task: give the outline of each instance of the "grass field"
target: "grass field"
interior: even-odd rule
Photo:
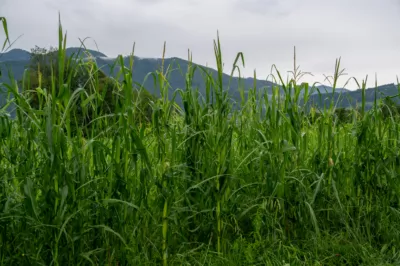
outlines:
[[[19,92],[16,81],[3,85],[13,95],[17,110],[17,117],[11,120],[4,111],[0,116],[0,265],[394,265],[400,265],[400,120],[398,116],[383,116],[380,102],[365,112],[365,102],[360,103],[360,110],[353,110],[351,123],[339,123],[332,106],[318,114],[314,108],[309,113],[305,105],[299,105],[301,91],[307,100],[309,88],[307,84],[298,84],[299,72],[295,69],[292,80],[284,83],[276,69],[275,76],[287,93],[280,95],[277,88],[271,97],[260,97],[253,87],[243,98],[240,109],[232,110],[230,101],[221,87],[222,67],[222,53],[218,39],[213,43],[219,76],[211,77],[204,73],[207,95],[199,95],[191,85],[192,73],[203,69],[190,67],[186,73],[187,86],[175,91],[183,100],[183,109],[176,107],[172,99],[165,97],[168,88],[168,73],[173,70],[164,65],[149,76],[159,84],[161,97],[151,104],[153,112],[151,122],[140,122],[141,112],[133,98],[132,76],[129,68],[122,68],[120,73],[124,78],[114,99],[117,109],[113,114],[105,114],[97,107],[105,104],[103,95],[96,90],[96,67],[86,62],[93,74],[91,80],[92,90],[69,88],[69,77],[62,63],[51,87],[36,89],[41,96],[41,108],[35,109],[30,105],[26,91]],[[65,56],[66,38],[60,26],[58,54],[61,63]],[[76,116],[78,109],[92,118],[88,125],[82,126]],[[340,61],[336,61],[333,86],[341,76]],[[239,67],[244,55],[238,54],[235,66]]]

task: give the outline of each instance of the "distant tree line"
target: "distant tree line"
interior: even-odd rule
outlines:
[[[77,120],[77,124],[83,127],[87,125],[92,121],[94,114],[98,116],[112,114],[118,111],[123,104],[124,99],[122,99],[120,90],[121,86],[121,82],[108,76],[102,71],[96,67],[96,62],[88,60],[82,61],[78,55],[65,56],[62,63],[62,68],[58,67],[60,58],[58,49],[53,47],[47,48],[36,46],[30,52],[31,56],[27,74],[21,82],[21,86],[28,97],[31,107],[37,109],[43,109],[45,102],[44,95],[51,95],[55,91],[57,98],[63,98],[64,97],[68,99],[75,90],[82,88],[90,95],[96,94],[98,97],[95,105],[90,108],[82,108],[82,104],[87,102],[83,96],[79,98],[73,111]],[[151,122],[153,112],[151,103],[156,100],[155,96],[143,89],[139,95],[138,91],[133,88],[132,96],[137,108],[137,117],[138,122]],[[395,117],[399,117],[400,111],[400,105],[390,97],[382,98],[382,103],[378,106],[384,118]],[[343,124],[350,123],[358,117],[354,112],[354,108],[339,107],[334,110],[334,115],[337,122]],[[322,116],[318,111],[309,116],[311,122]],[[63,75],[58,75],[61,68],[64,72]],[[60,76],[64,79],[61,84],[59,81]],[[356,108],[356,114],[360,112],[360,108]],[[66,85],[60,88],[60,84]]]
[[[377,110],[382,116],[385,119],[391,118],[400,119],[400,104],[394,101],[389,97],[383,98],[381,103],[377,102]],[[344,124],[353,123],[354,119],[358,119],[361,112],[361,107],[355,108],[351,108],[339,107],[334,109],[334,116],[336,120],[339,124]],[[309,118],[311,122],[312,122],[321,117],[322,115],[320,111],[315,111],[309,114]],[[318,110],[318,108],[313,109]]]

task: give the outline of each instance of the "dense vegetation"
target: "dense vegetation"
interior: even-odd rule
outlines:
[[[73,57],[92,61],[96,63],[98,69],[107,76],[113,78],[118,78],[119,81],[123,81],[123,76],[119,75],[122,66],[130,69],[130,62],[133,58],[135,62],[131,70],[133,74],[132,79],[133,83],[143,85],[149,93],[158,97],[160,96],[160,91],[158,85],[154,83],[153,78],[147,74],[160,68],[162,64],[169,67],[172,71],[169,72],[168,83],[173,88],[184,88],[186,85],[183,77],[190,62],[186,60],[178,58],[166,58],[162,59],[133,57],[127,56],[120,58],[109,58],[105,55],[97,51],[86,49],[83,52],[81,47],[70,47],[65,50],[66,57]],[[36,47],[29,52],[18,49],[13,49],[4,53],[0,53],[0,69],[6,73],[11,68],[14,79],[19,80],[23,78],[26,68],[32,65],[32,55],[42,54],[46,54],[54,48],[47,49],[39,47]],[[222,84],[225,89],[230,88],[229,93],[229,97],[234,101],[240,101],[240,95],[238,91],[239,83],[239,79],[224,73],[222,76]],[[199,71],[195,71],[192,80],[192,85],[198,88],[200,93],[205,94],[206,90],[206,85],[204,82],[204,74]],[[272,93],[272,82],[264,80],[255,80],[258,89],[262,89],[266,88],[268,93]],[[215,78],[218,74],[216,70],[208,67],[193,64],[192,65],[204,69]],[[251,77],[240,81],[243,86],[248,87],[253,86],[254,81]],[[0,78],[0,82],[10,83],[10,79],[7,74]],[[182,107],[182,100],[179,94],[174,100]],[[168,90],[169,97],[173,97],[173,90]],[[0,105],[4,101],[0,90]]]
[[[192,63],[187,60],[180,58],[143,58],[132,56],[135,63],[132,67],[132,81],[144,86],[149,93],[158,97],[160,96],[160,91],[158,86],[148,74],[160,68],[162,64],[169,67],[173,71],[169,71],[168,81],[170,88],[185,88],[185,82],[184,75],[189,65],[206,70],[214,79],[218,76],[218,72],[214,69]],[[310,89],[311,96],[308,100],[308,105],[315,105],[322,108],[325,105],[329,106],[332,100],[337,108],[356,108],[361,104],[363,90],[361,89],[351,91],[343,88],[333,88],[330,86],[315,84]],[[270,97],[274,86],[279,86],[281,95],[285,92],[277,80],[272,75],[266,80],[254,78],[241,78],[223,73],[222,76],[222,87],[228,91],[228,95],[233,104],[240,103],[241,99],[239,88],[243,87],[246,98],[247,96],[248,88],[253,87],[257,88],[257,92],[266,93]],[[83,50],[79,47],[69,47],[64,50],[67,57],[74,57],[84,60],[90,60],[96,63],[98,69],[106,76],[112,78],[116,78],[121,71],[122,61],[124,66],[130,68],[130,62],[132,58],[129,55],[122,58],[110,58],[98,51],[87,49]],[[26,68],[32,66],[32,55],[44,54],[48,52],[46,48],[34,47],[30,52],[19,49],[11,49],[6,52],[0,54],[0,71],[3,70],[5,74],[11,68],[14,79],[19,80],[23,78]],[[397,86],[393,83],[364,89],[366,108],[370,109],[374,104],[375,99],[397,96],[399,93]],[[198,88],[200,94],[205,95],[207,86],[204,80],[204,73],[201,71],[195,71],[191,81],[192,86]],[[0,82],[10,83],[10,79],[7,74],[0,78]],[[182,107],[182,99],[178,93],[174,101]],[[0,106],[4,101],[4,94],[0,89]],[[396,104],[400,103],[400,97],[391,98]],[[168,90],[168,96],[172,99],[174,90]],[[119,76],[119,81],[123,80],[123,76]],[[49,51],[53,50],[58,50],[50,47]],[[241,73],[235,70],[235,74]]]
[[[276,75],[285,93],[275,86],[271,98],[260,95],[254,87],[245,94],[241,89],[241,109],[232,109],[232,103],[222,84],[222,55],[218,38],[213,44],[218,69],[216,77],[200,67],[189,64],[184,74],[185,87],[175,89],[173,95],[180,95],[183,105],[182,109],[170,98],[168,77],[173,69],[163,64],[149,76],[158,87],[160,97],[141,102],[138,96],[146,90],[132,80],[133,55],[127,68],[120,56],[120,69],[111,87],[99,87],[101,76],[93,61],[80,61],[71,68],[65,53],[66,41],[60,25],[59,46],[57,50],[57,62],[47,79],[51,81],[20,90],[40,73],[25,75],[22,84],[12,79],[9,84],[3,84],[15,102],[17,116],[12,120],[3,109],[0,115],[0,265],[317,265],[398,265],[400,261],[400,156],[400,117],[384,108],[388,103],[379,98],[373,107],[366,110],[364,97],[360,109],[351,109],[345,120],[341,120],[333,104],[319,111],[305,104],[310,96],[308,83],[298,83],[299,74],[295,68],[291,82],[284,83],[276,69]],[[192,82],[195,71],[204,75],[205,95],[200,95]],[[87,87],[73,81],[76,73],[85,74]],[[340,76],[340,61],[336,62],[333,80],[334,85]],[[234,68],[245,58],[239,53]],[[114,107],[107,113],[101,107],[105,105]],[[146,115],[152,119],[142,119],[144,108]],[[88,72],[75,72],[82,67]]]

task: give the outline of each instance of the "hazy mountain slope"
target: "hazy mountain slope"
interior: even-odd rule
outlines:
[[[334,95],[332,87],[322,85],[317,87],[319,88],[319,93],[316,89],[312,89],[309,103],[317,105],[321,107],[330,103],[333,96],[338,107],[352,107],[361,102],[361,90],[351,91],[341,88],[337,88]],[[0,82],[9,83],[8,70],[10,69],[16,80],[21,80],[23,76],[24,70],[28,67],[30,54],[29,52],[19,49],[15,49],[6,53],[0,54],[0,70],[3,74],[0,78]],[[148,76],[147,82],[144,82],[146,76],[150,73],[160,68],[162,60],[158,59],[134,57],[133,80],[139,84],[143,84],[144,88],[154,95],[159,96],[160,92],[158,86],[154,84],[153,76]],[[172,97],[173,93],[176,89],[186,89],[185,76],[189,61],[178,58],[167,58],[164,63],[165,69],[170,66],[171,71],[168,79],[170,84],[169,97]],[[246,94],[249,89],[253,87],[254,82],[253,78],[245,78],[240,80],[236,77],[231,78],[229,74],[223,74],[222,82],[224,90],[229,88],[229,95],[232,101],[240,103],[241,99],[240,95],[239,88],[244,88]],[[106,75],[115,77],[120,69],[119,63],[114,65],[116,58],[109,58],[104,54],[100,52],[91,50],[87,50],[96,61],[98,65]],[[205,97],[206,91],[204,79],[205,74],[198,65],[194,64],[197,68],[192,81],[192,87],[198,88],[200,93]],[[394,84],[389,84],[377,87],[378,97],[391,96],[399,94],[397,88]],[[270,94],[275,83],[263,80],[256,80],[256,85],[257,89]],[[371,88],[366,90],[366,101],[370,104],[374,101],[375,93],[375,89]],[[70,56],[79,52],[83,56],[87,56],[80,48],[67,48],[66,55]],[[218,74],[215,69],[203,67],[209,74],[215,78]],[[0,87],[0,107],[4,104],[5,100]],[[125,67],[129,67],[129,57],[123,57]],[[181,100],[178,94],[177,102],[181,104]],[[228,66],[224,72],[231,71]]]
[[[149,73],[159,69],[162,63],[162,59],[143,59],[136,57],[134,58],[133,75],[133,80],[141,84],[151,93],[158,96],[161,95],[157,84],[155,87],[153,76],[148,76],[147,80],[144,82],[145,78]],[[179,58],[169,58],[165,60],[164,65],[165,69],[169,66],[171,71],[168,77],[169,84],[171,88],[169,92],[171,98],[175,89],[186,89],[185,79],[185,75],[188,68],[189,62]],[[239,88],[242,87],[247,91],[248,89],[253,87],[253,79],[242,79],[239,84],[239,78],[235,77],[231,78],[228,74],[223,74],[223,87],[225,90],[229,88],[229,94],[233,101],[240,102],[240,97]],[[192,80],[192,87],[198,88],[200,93],[205,97],[206,92],[205,83],[205,79],[206,75],[199,65],[194,64],[192,65],[197,67]],[[116,76],[116,75],[120,69],[117,65],[111,74],[111,67],[113,60],[97,57],[96,61],[99,67],[108,75]],[[261,80],[256,80],[256,85],[258,89],[267,88],[267,93],[271,92],[271,89],[274,84],[272,82]],[[203,67],[208,71],[210,75],[216,78],[218,74],[216,70]],[[129,57],[124,57],[124,65],[129,67]]]
[[[352,91],[347,91],[335,92],[334,94],[330,93],[320,94],[322,95],[314,94],[310,96],[309,103],[320,107],[326,106],[329,107],[332,99],[334,103],[337,107],[342,107],[347,108],[352,107],[361,106],[362,100],[362,89]],[[391,84],[382,85],[375,88],[369,88],[365,90],[365,97],[367,108],[371,106],[375,100],[375,95],[377,100],[389,96],[397,96],[391,99],[400,104],[400,98],[398,97],[399,91],[398,87],[393,83]]]
[[[21,80],[25,69],[29,66],[29,61],[30,53],[20,49],[15,49],[0,55],[0,71],[4,74],[0,78],[0,82],[8,84],[10,80],[8,76],[8,70],[11,70],[13,75],[16,80]],[[151,93],[157,96],[161,95],[158,86],[154,84],[153,76],[149,76],[145,84],[143,82],[148,74],[160,68],[162,60],[158,59],[134,57],[133,80],[141,84]],[[178,58],[167,58],[164,63],[165,69],[169,66],[172,71],[168,77],[170,88],[168,97],[172,97],[173,93],[176,89],[186,89],[185,76],[189,63],[188,61]],[[253,78],[242,79],[240,83],[237,77],[232,78],[227,74],[223,74],[222,82],[224,90],[229,88],[229,97],[235,102],[240,102],[241,100],[239,89],[240,86],[246,90],[253,87]],[[120,69],[120,65],[115,63],[116,59],[109,58],[103,53],[91,50],[87,50],[92,56],[105,74],[116,77]],[[198,65],[192,81],[192,87],[199,89],[200,94],[205,97],[206,89],[204,80],[205,74]],[[265,80],[256,80],[256,85],[258,89],[262,89],[266,88],[266,92],[270,94],[273,83]],[[67,56],[78,53],[85,57],[86,54],[78,48],[68,48],[66,52]],[[208,73],[216,79],[218,72],[213,69],[204,67]],[[0,92],[0,107],[4,102],[4,93]],[[124,57],[124,65],[129,68],[129,57]],[[179,94],[176,100],[180,105],[181,101]],[[230,72],[230,69],[225,70]]]
[[[315,86],[319,89],[319,93],[317,89],[314,89],[312,93],[312,94],[327,93],[329,94],[333,92],[333,88],[329,86],[323,85],[318,85],[320,86]],[[343,88],[336,88],[335,91],[336,92],[338,93],[349,92],[350,90]]]
[[[30,53],[24,50],[20,49],[13,49],[8,52],[4,53],[0,53],[0,62],[10,61],[14,61],[29,60],[30,56]]]

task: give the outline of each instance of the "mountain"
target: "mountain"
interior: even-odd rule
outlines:
[[[311,94],[317,94],[321,93],[322,94],[326,94],[324,93],[331,94],[333,91],[333,87],[328,86],[324,85],[320,85],[315,87],[319,88],[318,89],[314,89]],[[338,93],[349,92],[350,90],[343,88],[336,88],[335,91],[336,92]],[[318,91],[319,89],[319,92]]]
[[[30,59],[30,53],[24,50],[20,49],[13,49],[6,53],[0,53],[0,62],[13,61],[22,61],[26,60],[26,61]]]
[[[361,90],[352,91],[342,88],[337,88],[333,95],[333,88],[325,85],[321,85],[311,91],[309,103],[322,107],[331,103],[332,96],[337,107],[354,107],[361,102],[362,96]],[[10,69],[16,80],[21,80],[25,69],[29,66],[30,53],[20,49],[14,49],[0,55],[0,70],[3,75],[0,78],[0,83],[9,84],[8,71]],[[269,81],[261,80],[255,80],[252,78],[242,78],[239,83],[239,78],[235,77],[231,77],[227,74],[223,74],[222,81],[224,90],[229,88],[228,94],[230,98],[233,102],[240,103],[241,99],[239,88],[244,88],[245,95],[256,83],[257,90],[270,95],[275,84]],[[160,92],[158,87],[154,85],[153,77],[148,75],[146,83],[144,80],[149,73],[159,69],[162,63],[161,58],[142,58],[134,56],[133,78],[134,82],[140,84],[152,94],[159,96]],[[176,89],[185,89],[185,75],[189,62],[183,59],[174,57],[165,59],[164,64],[165,68],[169,66],[172,71],[168,77],[169,84],[171,88],[168,92],[170,99]],[[106,75],[115,77],[120,70],[120,63],[114,64],[117,58],[110,58],[100,52],[92,50],[83,50],[79,48],[71,47],[66,49],[67,56],[78,53],[87,59],[87,52],[93,60],[94,59],[99,67]],[[393,84],[389,84],[366,90],[366,100],[368,107],[374,102],[375,92],[377,92],[377,97],[393,96],[399,93],[398,88]],[[192,65],[198,68],[193,77],[192,82],[192,87],[199,89],[200,94],[205,97],[206,91],[204,79],[205,74],[199,68],[205,69],[211,75],[216,79],[218,72],[214,69],[195,64]],[[0,108],[4,105],[5,101],[4,87],[0,89]],[[129,67],[129,57],[123,57],[123,62],[125,67]],[[182,104],[178,93],[176,100],[178,104]],[[400,103],[398,97],[393,99]]]
[[[30,59],[31,53],[27,51],[20,49],[13,49],[9,51],[4,53],[0,53],[0,63],[8,62],[13,61],[11,62],[20,61],[24,61],[28,62]],[[66,49],[66,56],[70,56],[77,53],[84,54],[83,50],[79,48],[73,47]],[[94,57],[107,57],[106,55],[100,52],[92,50],[86,50]]]
[[[66,49],[66,54],[68,57],[74,55],[78,54],[79,55],[84,55],[88,52],[90,53],[92,57],[102,57],[106,58],[108,57],[104,54],[98,51],[92,50],[84,50],[80,48],[75,47],[71,47]]]
[[[363,90],[359,89],[354,91],[344,90],[338,91],[334,93],[325,93],[320,95],[315,93],[310,96],[308,103],[311,105],[315,105],[321,107],[325,106],[329,107],[332,99],[336,107],[350,108],[360,107],[362,102],[362,91]],[[365,93],[366,108],[368,109],[374,104],[375,98],[378,100],[389,96],[395,103],[400,104],[400,99],[399,95],[400,91],[400,88],[393,83],[379,86],[375,88],[366,88]]]
[[[23,76],[24,70],[28,67],[29,63],[30,53],[19,49],[15,49],[6,53],[0,54],[0,70],[3,75],[0,79],[0,81],[6,84],[10,82],[8,75],[8,70],[11,70],[16,80],[21,80]],[[133,81],[143,85],[144,88],[154,95],[159,96],[160,92],[158,86],[154,86],[154,82],[151,75],[144,84],[143,82],[148,74],[158,69],[162,63],[162,59],[156,58],[142,58],[134,56]],[[166,58],[164,61],[165,68],[170,67],[171,71],[168,80],[170,84],[169,97],[172,98],[173,94],[176,89],[185,89],[185,74],[189,64],[187,60],[174,57],[175,58]],[[121,68],[119,62],[114,64],[117,58],[109,58],[103,53],[87,49],[84,53],[81,48],[66,48],[67,57],[79,52],[83,57],[87,59],[86,52],[90,52],[91,58],[95,60],[98,66],[106,75],[116,77]],[[239,87],[243,87],[246,91],[253,86],[253,78],[242,79],[239,85],[239,78],[235,77],[231,78],[229,74],[223,74],[222,81],[224,90],[229,88],[229,97],[235,102],[241,102]],[[200,67],[204,68],[212,76],[216,79],[218,72],[214,69],[194,64],[192,65],[198,67],[194,74],[192,81],[192,87],[199,89],[200,94],[205,97],[206,93],[206,89],[204,79],[205,73],[200,70]],[[263,80],[256,80],[256,85],[259,90],[265,88],[267,93],[271,93],[274,83]],[[123,57],[124,66],[129,68],[129,57]],[[0,95],[0,107],[4,102],[4,96]],[[179,94],[176,99],[177,103],[182,104]]]
[[[133,78],[134,81],[139,83],[151,93],[159,97],[160,93],[158,86],[154,86],[153,76],[149,76],[145,82],[146,75],[147,75],[160,67],[162,63],[162,59],[153,59],[134,57]],[[164,70],[169,66],[171,71],[168,77],[169,84],[171,88],[169,91],[169,96],[171,97],[176,89],[185,89],[186,87],[185,75],[189,65],[189,61],[174,57],[172,58],[166,58],[164,61]],[[224,90],[229,88],[229,97],[235,102],[239,102],[241,101],[239,89],[241,87],[245,89],[245,93],[251,88],[253,87],[254,79],[252,78],[241,79],[239,84],[239,78],[235,77],[231,78],[229,74],[223,74],[222,81]],[[206,90],[204,78],[207,75],[199,68],[201,67],[207,70],[212,77],[216,80],[218,73],[216,70],[195,64],[193,66],[197,67],[192,79],[192,87],[199,89],[200,94],[205,97],[206,93]],[[115,59],[111,59],[102,57],[95,58],[98,66],[108,75],[115,76],[121,68],[117,65],[112,72],[111,66]],[[256,87],[260,90],[265,88],[267,93],[272,93],[272,86],[277,85],[271,82],[263,80],[256,80]],[[129,68],[129,57],[124,57],[124,65]],[[177,101],[179,105],[180,101],[178,96]]]

